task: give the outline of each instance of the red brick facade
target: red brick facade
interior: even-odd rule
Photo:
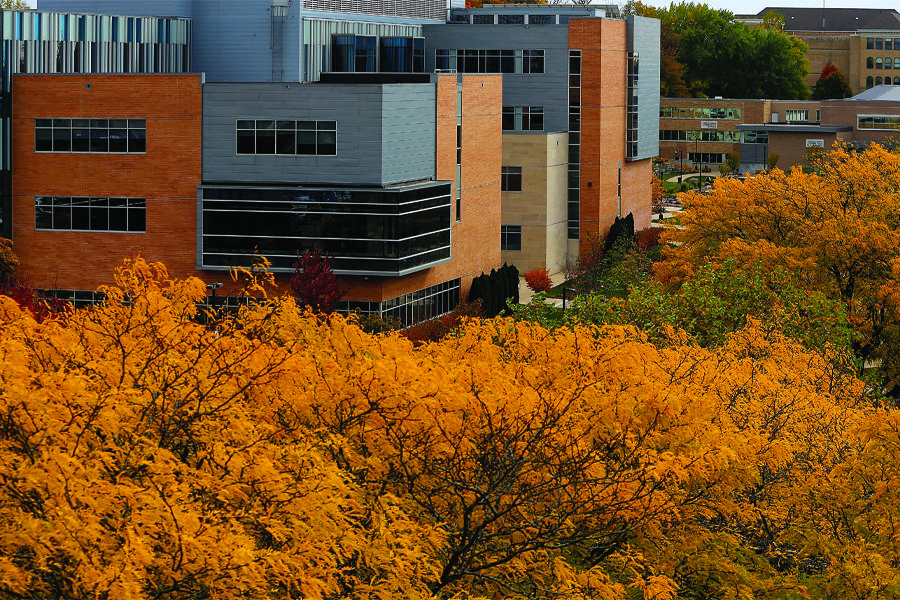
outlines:
[[[21,261],[21,271],[35,287],[90,290],[111,282],[114,270],[126,257],[141,255],[147,260],[164,262],[172,275],[180,278],[200,274],[196,271],[197,191],[201,174],[201,80],[199,75],[21,75],[13,78],[12,95],[13,235],[14,249]],[[147,198],[146,233],[113,233],[78,231],[38,231],[35,227],[34,197],[43,195]],[[73,153],[35,153],[35,118],[145,119],[147,130],[147,154]]]
[[[633,212],[637,229],[650,224],[650,161],[626,162],[626,126],[627,92],[625,85],[627,69],[626,21],[610,19],[572,19],[569,29],[569,48],[581,50],[581,115],[580,238],[584,241],[589,234],[605,235],[615,218]],[[619,198],[621,176],[621,207]]]
[[[201,140],[202,86],[198,75],[43,75],[15,77],[13,91],[13,239],[23,274],[38,288],[90,290],[111,282],[114,270],[126,258],[138,255],[164,263],[173,277],[197,276],[209,282],[218,281],[226,284],[219,294],[228,294],[233,286],[227,274],[197,270],[197,187],[201,181]],[[462,109],[462,218],[457,222],[453,184],[452,261],[405,277],[344,277],[342,283],[349,291],[344,300],[381,301],[460,277],[464,295],[473,277],[500,264],[500,187],[502,76],[463,76]],[[147,233],[116,233],[81,231],[38,231],[35,225],[34,196],[109,197],[147,198]],[[145,119],[147,130],[146,154],[35,152],[35,118]],[[437,179],[455,181],[457,145],[457,77],[445,74],[437,79]],[[289,274],[276,277],[281,291],[286,291]]]

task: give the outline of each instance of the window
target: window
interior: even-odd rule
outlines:
[[[238,120],[236,126],[236,154],[258,154],[336,156],[336,121],[244,120]]]
[[[544,127],[544,116],[543,107],[527,106],[503,106],[502,123],[503,130],[512,131],[542,131]]]
[[[224,187],[206,186],[200,190],[203,227],[202,236],[202,265],[221,268],[244,263],[257,252],[269,258],[273,270],[292,271],[298,252],[319,242],[332,259],[332,268],[338,274],[378,274],[395,276],[425,269],[451,259],[452,197],[452,182],[442,180],[387,189],[373,188]]]
[[[875,85],[882,85],[883,81],[881,76],[877,76],[875,79]]]
[[[683,141],[724,142],[737,143],[741,141],[741,133],[736,131],[703,130],[699,131],[685,130],[667,130],[661,129],[659,132],[659,141]]]
[[[885,57],[884,62],[884,69],[888,70],[892,68],[892,61],[891,57]]]
[[[524,15],[506,15],[500,14],[498,20],[499,24],[524,24]]]
[[[893,68],[899,70],[900,70],[900,57],[895,57],[893,60]]]
[[[857,129],[864,129],[887,130],[892,130],[896,131],[900,130],[900,115],[858,115],[857,120]]]
[[[866,68],[869,69],[873,69],[874,67],[874,57],[870,56],[866,58]]]
[[[709,164],[723,164],[725,160],[725,154],[721,153],[702,153],[688,152],[688,160],[696,164],[699,162],[704,165]]]
[[[555,16],[549,15],[528,15],[528,23],[535,25],[541,25],[554,24],[555,20]]]
[[[545,50],[539,49],[435,49],[435,68],[439,70],[456,70],[460,73],[485,74],[497,73],[510,74],[541,74],[545,72]]]
[[[501,168],[501,191],[508,192],[522,192],[522,167],[505,166]]]
[[[874,39],[873,37],[870,37],[866,38],[866,48],[870,50],[875,48],[874,47]]]
[[[768,131],[744,131],[743,134],[743,138],[741,141],[748,144],[768,144]]]
[[[475,14],[473,17],[473,24],[494,24],[494,15]]]
[[[876,38],[875,41],[875,50],[879,50],[883,49],[883,38]]]
[[[343,35],[332,36],[331,53],[332,62],[331,71],[336,72],[375,72],[376,48],[376,36]]]
[[[871,75],[866,78],[866,87],[868,88],[872,88],[874,84],[874,79]]]
[[[109,153],[146,153],[146,121],[142,119],[35,119],[35,152]]]
[[[521,226],[503,225],[501,227],[501,251],[521,251]]]
[[[881,57],[877,57],[875,60],[875,69],[882,69],[883,67],[883,62]]]
[[[73,197],[37,196],[35,200],[35,229],[40,230],[123,232],[142,233],[146,232],[146,200],[141,198]]]
[[[382,37],[379,41],[380,50],[378,72],[424,72],[424,38],[404,37]]]
[[[660,107],[660,118],[695,119],[739,120],[741,117],[741,108],[732,108],[716,107],[712,108],[692,107]]]
[[[787,122],[798,121],[804,121],[804,122],[809,120],[809,110],[787,109],[785,111],[785,119]]]
[[[544,50],[523,50],[523,73],[536,74],[544,73]]]

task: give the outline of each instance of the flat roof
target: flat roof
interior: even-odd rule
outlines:
[[[765,123],[763,124],[742,124],[734,126],[736,130],[745,131],[747,130],[760,131],[798,133],[832,133],[850,131],[854,130],[852,125],[821,125],[799,124],[775,123]]]

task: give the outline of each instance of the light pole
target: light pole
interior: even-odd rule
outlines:
[[[678,181],[681,185],[683,178],[683,151],[676,150],[674,154],[674,160],[680,160],[680,164],[679,177]]]
[[[698,190],[702,190],[703,184],[703,173],[702,169],[703,167],[702,158],[699,152],[699,135],[695,139],[695,155],[699,165],[699,181]]]
[[[216,282],[214,283],[206,284],[206,289],[212,291],[211,310],[215,310],[216,300],[216,290],[224,285],[222,282]],[[209,321],[209,315],[207,312],[207,325]]]

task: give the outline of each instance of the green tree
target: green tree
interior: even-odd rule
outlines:
[[[0,8],[5,9],[27,9],[31,7],[23,0],[0,0]]]
[[[807,45],[794,36],[786,36],[780,29],[770,28],[750,29],[746,24],[735,21],[732,13],[691,2],[680,2],[657,12],[664,25],[668,25],[675,36],[677,44],[677,58],[683,69],[683,78],[691,96],[706,97],[717,95],[728,97],[796,99],[808,97],[809,92],[804,80],[810,69],[805,54]],[[642,5],[636,1],[629,9],[635,11],[642,10]],[[672,51],[672,47],[664,49],[664,53]]]

